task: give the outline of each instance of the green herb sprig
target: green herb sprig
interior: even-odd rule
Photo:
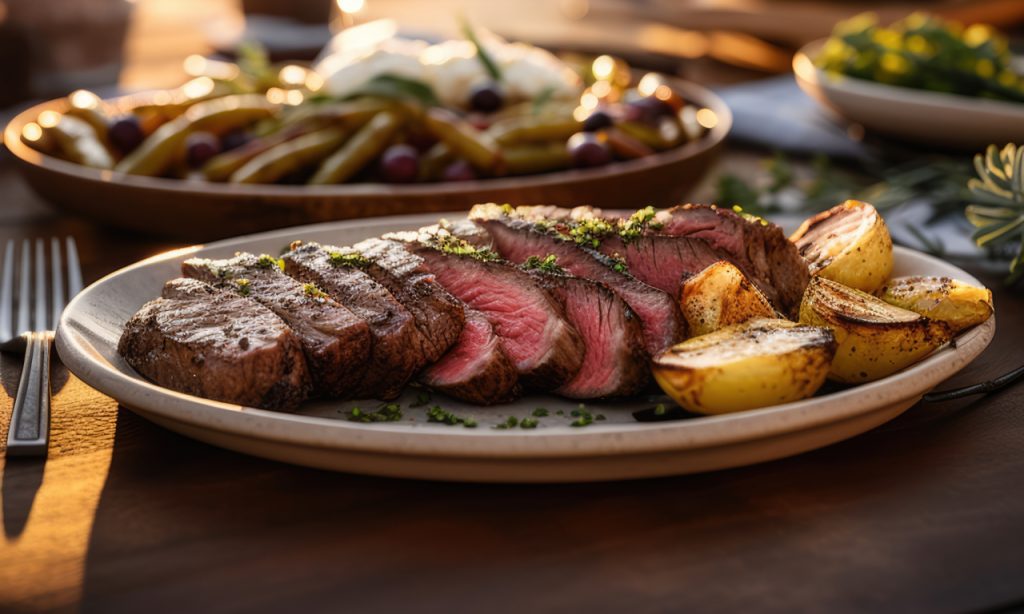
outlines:
[[[967,184],[973,202],[966,207],[965,216],[977,229],[972,237],[977,245],[984,247],[1003,245],[1016,245],[1017,252],[1010,265],[1010,273],[1007,284],[1017,283],[1024,275],[1024,147],[1009,143],[1001,149],[991,144],[984,154],[977,154],[973,160],[978,177],[970,179]]]

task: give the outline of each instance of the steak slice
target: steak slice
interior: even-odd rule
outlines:
[[[601,283],[563,273],[552,260],[540,264],[538,259],[531,258],[525,267],[538,266],[530,272],[564,304],[568,320],[582,336],[586,348],[582,367],[577,374],[555,390],[557,394],[576,399],[591,399],[633,395],[643,390],[651,381],[649,361],[643,346],[642,328],[636,315],[622,299]]]
[[[419,380],[430,388],[468,402],[485,405],[511,401],[519,395],[517,368],[502,348],[501,342],[487,318],[482,313],[469,308],[465,312],[465,324],[457,342],[438,362],[424,370]]]
[[[705,205],[688,204],[660,211],[655,218],[657,229],[648,225],[644,233],[700,239],[714,249],[729,255],[727,259],[743,271],[782,312],[795,316],[809,280],[808,266],[794,244],[788,240],[779,226],[753,216],[738,214],[731,210]]]
[[[596,250],[578,245],[552,229],[526,221],[512,218],[502,214],[501,209],[488,206],[474,208],[469,215],[488,231],[496,251],[512,262],[523,263],[531,256],[555,255],[558,265],[574,275],[602,283],[623,299],[638,317],[642,328],[645,350],[652,356],[686,338],[686,325],[676,301],[668,294],[639,280],[610,258]]]
[[[686,205],[655,213],[652,209],[641,210],[617,232],[600,238],[600,250],[606,254],[620,256],[625,259],[631,273],[655,287],[678,297],[682,280],[721,260],[731,262],[749,278],[777,309],[791,316],[795,316],[808,281],[807,268],[795,246],[786,239],[779,227],[759,219],[744,217],[726,209],[701,205]]]
[[[365,376],[355,391],[356,396],[375,397],[387,400],[397,397],[407,382],[425,363],[421,350],[423,341],[411,315],[391,293],[361,269],[366,263],[365,259],[351,254],[345,257],[343,249],[311,243],[294,245],[283,257],[287,274],[305,283],[314,284],[332,298],[344,305],[368,324],[373,341]]]
[[[559,386],[576,374],[582,364],[585,349],[580,334],[566,321],[564,307],[529,274],[500,259],[493,251],[476,249],[443,230],[436,230],[432,233],[400,233],[386,238],[409,240],[407,247],[423,258],[426,265],[447,290],[470,307],[483,313],[501,340],[503,349],[516,366],[522,385],[537,390],[550,390]]]
[[[409,252],[402,243],[386,239],[372,238],[356,244],[353,248],[368,260],[363,270],[379,283],[388,289],[392,294],[412,315],[423,340],[421,349],[425,362],[433,363],[442,357],[458,340],[465,322],[464,306],[437,282],[433,274],[424,267],[422,258]]]
[[[245,253],[241,253],[229,260],[189,259],[181,266],[184,275],[253,299],[272,311],[287,323],[300,339],[316,392],[322,395],[345,398],[350,396],[364,376],[371,345],[370,331],[366,322],[341,304],[326,296],[314,296],[306,292],[302,283],[286,275],[280,270],[276,258]]]
[[[146,303],[126,324],[118,344],[118,353],[141,375],[163,387],[208,399],[267,409],[295,409],[307,396],[310,389],[310,378],[299,339],[283,320],[258,303],[193,279],[174,279],[165,284],[162,297]]]

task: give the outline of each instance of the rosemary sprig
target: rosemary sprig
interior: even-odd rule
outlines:
[[[977,154],[973,160],[978,177],[970,179],[967,184],[972,201],[965,210],[966,217],[977,229],[972,237],[977,245],[984,247],[1015,244],[1017,252],[1010,265],[1010,274],[1006,282],[1011,285],[1024,277],[1024,147],[1008,144],[1001,149],[994,145],[989,145],[984,154]]]

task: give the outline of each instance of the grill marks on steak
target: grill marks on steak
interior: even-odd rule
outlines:
[[[376,281],[388,289],[395,298],[410,312],[421,335],[421,352],[425,363],[433,363],[439,359],[454,345],[459,337],[465,322],[464,306],[437,282],[434,275],[424,266],[423,259],[405,249],[405,245],[394,240],[373,238],[356,244],[353,248],[368,260],[363,270]]]
[[[301,343],[293,331],[275,314],[258,303],[192,279],[176,279],[166,283],[162,297],[145,304],[126,324],[118,345],[118,352],[138,372],[161,386],[185,393],[225,402],[271,409],[295,409],[307,396],[311,386]]]
[[[484,258],[479,254],[471,254],[473,248],[442,231],[433,236],[422,235],[419,240],[409,243],[407,247],[423,258],[427,266],[446,289],[468,306],[483,313],[500,339],[504,350],[515,365],[522,385],[537,390],[550,390],[559,386],[577,373],[582,364],[585,347],[579,333],[566,321],[563,306],[530,275],[506,262]],[[443,241],[459,241],[462,253],[453,253],[438,245],[439,236]]]
[[[365,375],[354,393],[358,396],[391,399],[397,397],[407,382],[425,363],[421,350],[424,342],[415,325],[413,317],[390,292],[361,269],[358,258],[345,261],[331,257],[333,253],[344,253],[343,249],[323,246],[315,243],[297,245],[283,256],[286,273],[303,282],[313,284],[367,322],[372,339],[372,346]]]
[[[487,318],[481,313],[472,309],[465,309],[465,325],[456,343],[438,362],[424,370],[419,380],[430,388],[468,402],[486,405],[510,401],[518,396],[518,371],[503,349],[501,342]]]
[[[474,207],[470,214],[490,235],[495,250],[512,262],[523,263],[531,256],[543,257],[550,254],[555,255],[559,266],[574,275],[602,283],[624,300],[640,319],[645,350],[652,356],[686,337],[686,326],[676,301],[672,296],[638,279],[629,273],[617,270],[609,257],[594,250],[582,247],[553,231],[545,230],[530,222],[507,217],[501,214],[501,209],[486,207]]]
[[[642,330],[637,316],[622,299],[602,284],[572,275],[534,271],[530,273],[536,278],[563,303],[569,321],[584,339],[585,351],[583,363],[578,373],[554,390],[557,394],[576,399],[590,399],[631,395],[642,391],[651,380],[648,357],[643,346]]]
[[[200,280],[217,287],[247,296],[273,311],[295,332],[301,342],[316,393],[340,398],[350,397],[363,377],[371,347],[370,331],[367,323],[344,306],[327,297],[313,296],[304,291],[302,283],[284,274],[278,266],[276,260],[247,253],[241,253],[228,260],[189,259],[182,264],[182,271],[185,276]]]

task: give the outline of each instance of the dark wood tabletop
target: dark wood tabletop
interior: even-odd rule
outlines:
[[[171,612],[607,612],[982,612],[1024,607],[1024,384],[986,396],[936,404],[918,404],[892,422],[851,440],[785,460],[707,474],[627,482],[548,486],[455,484],[376,478],[313,470],[254,458],[195,442],[151,424],[56,366],[50,450],[47,460],[0,460],[0,611]],[[0,245],[11,239],[72,235],[78,240],[87,283],[141,258],[181,244],[119,233],[55,211],[28,190],[8,157],[0,153]],[[1024,363],[1024,293],[1003,288],[1000,276],[968,268],[994,291],[999,330],[990,348],[940,389],[988,380]],[[5,441],[21,360],[0,355],[0,452]],[[733,147],[723,158],[726,168],[749,168],[756,157]]]
[[[970,612],[1024,603],[1024,385],[984,397],[915,407],[891,423],[841,444],[781,461],[702,475],[621,483],[549,486],[496,486],[419,482],[330,473],[256,459],[195,442],[150,424],[57,367],[49,459],[0,461],[4,537],[0,543],[0,611],[80,609],[87,612],[282,611],[691,611]],[[25,188],[8,160],[0,164],[0,240],[71,234],[78,240],[88,281],[174,244],[119,233],[53,211]],[[983,355],[940,389],[991,379],[1024,361],[1024,296],[1003,289],[999,277],[972,270],[994,290],[999,325],[996,339]],[[21,361],[4,355],[0,361],[0,446],[3,446]]]

